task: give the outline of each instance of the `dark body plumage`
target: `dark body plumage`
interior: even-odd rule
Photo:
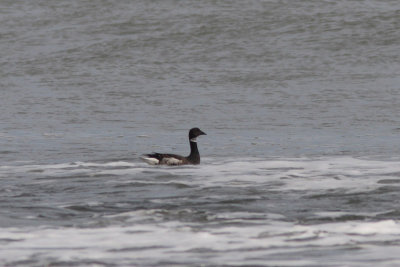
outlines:
[[[174,154],[166,154],[158,153],[146,154],[141,157],[142,160],[150,164],[155,165],[175,165],[200,164],[200,155],[198,150],[196,138],[201,135],[207,135],[198,128],[192,128],[189,132],[190,154],[186,157]]]

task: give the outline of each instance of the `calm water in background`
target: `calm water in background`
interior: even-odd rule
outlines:
[[[146,266],[192,265],[355,266],[373,264],[377,266],[397,266],[400,262],[400,212],[399,208],[400,156],[400,3],[395,1],[126,1],[0,1],[0,264],[12,266],[68,266],[72,265],[117,266],[133,265]],[[209,135],[199,138],[202,165],[194,167],[173,168],[148,166],[138,160],[140,154],[154,151],[188,154],[187,130],[197,125]]]

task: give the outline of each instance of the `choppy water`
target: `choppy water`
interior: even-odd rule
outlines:
[[[341,1],[51,1],[0,1],[0,264],[6,266],[301,266],[398,266],[400,262],[400,214],[399,209],[400,157],[400,52],[400,2],[387,0]],[[192,167],[151,167],[137,160],[140,154],[154,151],[188,154],[187,130],[195,125],[209,134],[198,139],[203,164]]]

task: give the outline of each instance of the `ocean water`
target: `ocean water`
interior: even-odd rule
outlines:
[[[327,0],[287,1],[283,0],[217,1],[146,1],[23,0],[0,1],[0,266],[396,266],[400,265],[400,192],[400,2],[392,0],[331,1]],[[198,166],[164,167],[149,166],[138,159],[141,154],[152,152],[189,153],[187,134],[191,127],[199,127],[208,134],[197,139],[202,161]]]

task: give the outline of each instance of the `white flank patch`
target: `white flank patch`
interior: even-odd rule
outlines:
[[[166,157],[161,160],[161,164],[172,165],[178,165],[182,164],[182,160],[177,159],[172,157]]]
[[[159,164],[159,160],[155,158],[141,156],[140,159],[147,163],[151,165],[155,165]]]

